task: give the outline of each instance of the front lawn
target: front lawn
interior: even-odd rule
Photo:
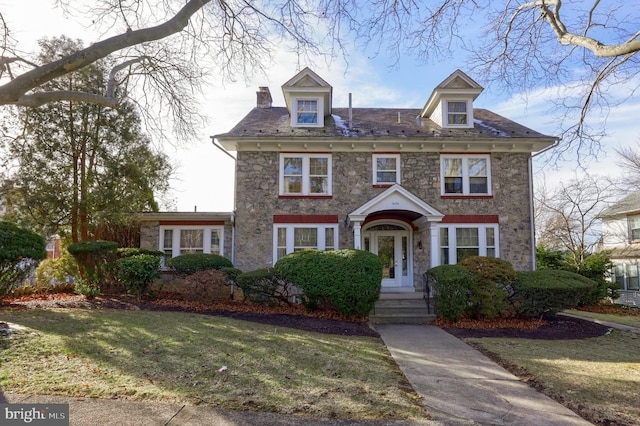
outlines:
[[[423,419],[427,416],[417,395],[402,374],[379,338],[327,335],[219,317],[186,313],[119,310],[59,309],[29,309],[25,310],[0,310],[0,320],[9,322],[13,330],[12,339],[0,338],[0,386],[7,392],[166,401],[208,405],[228,409],[261,411],[352,419]]]
[[[507,338],[474,338],[465,340],[483,351],[529,383],[592,422],[597,424],[638,425],[640,417],[640,405],[637,400],[640,393],[640,334],[614,330],[610,335],[594,338],[570,340],[550,340]]]

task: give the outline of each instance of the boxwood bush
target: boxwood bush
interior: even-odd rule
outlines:
[[[469,290],[472,278],[470,272],[462,265],[443,265],[432,268],[427,271],[427,276],[431,285],[433,286],[435,307],[438,314],[448,320],[457,321],[461,315],[465,312],[468,306]]]
[[[274,267],[283,278],[300,288],[304,292],[303,302],[307,309],[316,309],[321,305],[326,304],[344,314],[349,315],[367,316],[380,296],[382,273],[382,265],[377,255],[362,250],[345,249],[333,251],[320,251],[314,250],[294,252],[278,260]]]
[[[117,248],[117,257],[122,258],[134,256],[142,254],[151,255],[158,257],[162,257],[164,255],[164,251],[143,248],[127,247],[122,248]]]
[[[196,253],[190,253],[177,256],[168,260],[166,265],[171,268],[176,272],[180,274],[187,275],[200,271],[213,269],[216,270],[221,270],[228,267],[233,267],[232,261],[222,256],[214,254]]]
[[[517,278],[517,274],[510,263],[504,260],[499,258],[480,256],[472,256],[462,260],[461,265],[469,271],[472,277],[469,295],[469,302],[468,313],[473,317],[486,317],[493,318],[499,315],[507,315],[512,313],[511,305],[508,298],[513,295],[512,284]]]
[[[514,292],[514,301],[519,314],[532,317],[540,317],[545,314],[555,314],[564,309],[577,306],[590,300],[593,294],[598,291],[599,286],[597,282],[572,272],[560,270],[540,270],[536,271],[518,272],[518,278],[513,284]]]

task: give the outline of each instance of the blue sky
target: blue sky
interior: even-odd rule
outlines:
[[[439,64],[421,64],[409,57],[402,59],[399,66],[390,68],[383,58],[371,59],[356,51],[350,56],[348,68],[338,59],[328,66],[323,62],[301,65],[293,55],[283,52],[277,55],[273,66],[268,69],[266,76],[257,76],[245,82],[241,77],[238,83],[213,83],[207,87],[200,107],[210,120],[199,132],[198,138],[185,146],[163,146],[179,167],[172,185],[178,211],[229,211],[233,209],[233,161],[211,145],[210,136],[226,132],[254,107],[258,86],[269,86],[276,106],[284,106],[280,86],[294,75],[302,67],[308,65],[334,87],[334,107],[348,106],[348,94],[353,93],[353,107],[398,107],[421,108],[435,86],[458,68],[466,72],[464,60],[456,57]],[[73,19],[63,17],[60,11],[54,8],[52,0],[31,0],[18,2],[14,0],[0,0],[0,8],[15,30],[15,38],[32,44],[40,37],[65,35],[79,38],[89,43],[97,40],[97,35],[89,33]],[[519,93],[498,95],[499,87],[489,87],[470,72],[471,77],[487,88],[477,100],[475,106],[489,109],[542,133],[555,134],[556,130],[549,100],[558,95],[551,90],[541,90],[525,98]],[[612,110],[608,120],[610,136],[602,143],[606,148],[601,156],[582,164],[602,175],[618,175],[613,148],[625,144],[634,144],[640,140],[640,99],[632,98],[622,106]],[[574,160],[561,163],[558,170],[545,164],[542,157],[534,162],[536,172],[535,179],[552,183],[570,179],[582,170]]]

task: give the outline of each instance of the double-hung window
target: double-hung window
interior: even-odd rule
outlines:
[[[324,196],[331,195],[331,154],[281,154],[280,159],[280,195],[315,196]]]
[[[447,126],[465,126],[469,123],[468,116],[468,107],[466,101],[447,101],[447,121],[446,119]]]
[[[640,242],[640,215],[634,216],[627,216],[628,229],[629,241],[635,243]]]
[[[460,262],[468,257],[477,256],[498,257],[497,237],[498,233],[498,224],[480,225],[474,225],[458,224],[456,225],[443,226],[439,228],[440,258],[440,264],[455,264]]]
[[[400,184],[400,154],[373,154],[373,179],[374,185],[389,185],[397,183]]]
[[[333,223],[331,224],[274,224],[274,263],[279,259],[292,252],[306,250],[335,250],[338,243],[338,224]]]
[[[210,226],[188,225],[181,226],[163,225],[160,228],[160,245],[159,249],[164,252],[163,266],[168,259],[184,254],[193,253],[209,253],[213,254],[224,255],[222,242],[223,240],[223,226]]]
[[[297,106],[296,111],[296,123],[299,125],[318,125],[318,100],[308,100],[298,99],[296,103]]]
[[[470,155],[441,155],[441,171],[442,195],[491,195],[490,155],[486,154]]]

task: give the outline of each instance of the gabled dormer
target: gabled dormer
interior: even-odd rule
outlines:
[[[291,125],[295,127],[324,127],[324,119],[331,115],[332,107],[332,87],[314,72],[310,68],[306,67],[290,80],[283,84],[282,88],[287,109],[291,118]]]
[[[483,90],[481,86],[462,71],[457,70],[435,88],[424,107],[420,116],[424,118],[428,118],[444,128],[474,128],[473,106],[473,102]]]

